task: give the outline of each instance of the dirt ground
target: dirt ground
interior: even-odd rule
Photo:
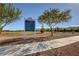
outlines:
[[[63,47],[58,48],[45,51],[32,54],[26,55],[29,56],[79,56],[79,42],[77,42]]]
[[[57,32],[53,34],[55,35],[51,37],[49,32],[47,32],[42,34],[38,33],[33,33],[29,34],[23,33],[25,34],[21,33],[23,34],[19,33],[21,34],[15,34],[9,33],[5,34],[5,33],[1,35],[0,36],[0,46],[6,45],[10,45],[23,44],[35,42],[38,42],[51,40],[61,38],[73,36],[78,36],[79,34],[78,32],[72,32],[74,33],[70,32]],[[7,38],[7,39],[5,39],[1,40],[1,37]],[[13,37],[10,39],[8,39],[8,36],[9,37]],[[20,37],[17,36],[22,36]],[[14,37],[15,37],[15,38],[14,39]],[[17,39],[17,37],[18,37],[18,38]]]
[[[28,34],[24,33],[21,34],[20,32],[20,34],[14,33],[15,34],[9,33],[6,34],[6,33],[0,35],[0,46],[10,45],[23,44],[35,42],[47,41],[55,39],[68,37],[75,36],[79,36],[79,33],[77,32],[57,32],[53,34],[55,35],[51,37],[49,32],[47,33],[42,34],[38,33],[32,33]],[[26,56],[79,56],[79,42],[75,42],[77,43],[74,43],[70,45],[65,46],[58,48],[45,51],[32,54]],[[2,37],[6,38],[9,37],[13,37],[11,39],[8,39],[4,40],[6,39],[2,40],[1,39]],[[18,37],[16,36],[21,36],[23,37],[14,38],[14,37]],[[74,38],[74,40],[75,40],[75,39]]]

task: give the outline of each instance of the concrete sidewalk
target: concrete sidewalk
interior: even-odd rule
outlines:
[[[79,42],[79,36],[72,36],[74,37],[70,37],[58,39],[47,41],[39,42],[35,42],[27,44],[23,44],[11,46],[6,46],[0,47],[0,55],[8,55],[17,56],[21,56],[31,54],[33,53],[45,51],[51,49],[62,47],[67,45],[72,44],[76,42]]]

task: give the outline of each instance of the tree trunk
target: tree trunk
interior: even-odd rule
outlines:
[[[53,26],[50,25],[51,35],[52,36],[54,36],[54,30],[53,31],[52,27],[54,28],[54,26],[58,23],[54,24]]]
[[[53,30],[51,26],[51,36],[53,36]]]
[[[2,28],[0,28],[0,35],[2,32]]]

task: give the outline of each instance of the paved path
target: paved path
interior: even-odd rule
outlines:
[[[5,56],[7,55],[16,56],[21,56],[30,54],[38,52],[46,51],[47,50],[56,48],[64,46],[77,42],[79,42],[79,36],[74,36],[72,37],[64,38],[52,40],[48,41],[40,42],[35,42],[27,44],[23,44],[11,46],[8,46],[0,47],[0,55],[4,56],[3,55]]]

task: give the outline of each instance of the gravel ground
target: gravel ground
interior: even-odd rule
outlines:
[[[77,42],[63,47],[53,49],[45,51],[32,54],[26,55],[27,56],[79,56],[79,42]]]
[[[78,32],[73,32],[75,33],[69,32],[60,32],[54,33],[54,35],[55,36],[51,37],[49,32],[47,32],[43,34],[38,33],[30,34],[31,35],[26,35],[26,32],[23,36],[23,34],[19,36],[19,34],[15,35],[17,34],[9,34],[5,35],[7,34],[3,35],[5,34],[1,35],[0,36],[0,46],[4,46],[2,45],[6,46],[4,45],[10,45],[23,44],[35,42],[39,42],[52,40],[62,38],[74,36],[78,36],[79,34]],[[9,37],[9,38],[8,39],[8,37]]]
[[[43,42],[33,42],[33,43],[28,43],[28,44],[19,44],[19,45],[14,45],[14,46],[2,46],[2,47],[0,47],[0,55],[5,56],[5,55],[8,55],[9,56],[11,55],[11,56],[25,56],[25,55],[33,54],[34,55],[33,53],[36,53],[35,55],[42,55],[42,53],[44,53],[44,51],[50,51],[51,49],[55,49],[56,47],[57,49],[61,47],[63,47],[75,43],[75,42],[79,42],[79,36],[67,37],[67,38],[55,39],[55,40],[43,41]],[[61,50],[62,49],[56,50],[57,52],[56,53],[57,55],[60,55],[60,52],[62,52],[62,51],[65,52],[66,50]],[[73,53],[73,51],[77,50],[77,47],[79,47],[79,46],[77,46],[75,47],[75,45],[74,45],[74,48],[70,48],[70,49],[75,49],[75,50],[71,51]],[[66,52],[66,53],[69,53],[69,51]],[[51,51],[51,55],[53,55]],[[40,53],[37,53],[37,52],[40,52]],[[75,55],[75,54],[72,54],[72,55]],[[62,54],[63,56],[64,54]],[[77,53],[76,55],[78,55]],[[77,52],[79,53],[78,51]],[[71,46],[72,47],[72,46]],[[67,48],[66,49],[67,49]],[[76,48],[76,49],[75,48]],[[46,53],[46,52],[45,53]],[[40,53],[41,53],[41,54]]]

